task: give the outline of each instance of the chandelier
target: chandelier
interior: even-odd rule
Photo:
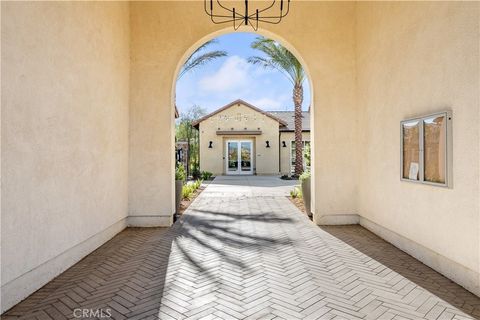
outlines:
[[[242,25],[250,25],[256,32],[258,29],[259,23],[278,24],[289,12],[290,0],[286,0],[286,4],[284,4],[284,0],[280,0],[279,5],[277,0],[273,0],[270,4],[263,8],[256,8],[249,12],[249,1],[245,0],[243,10],[238,10],[234,7],[231,8],[221,3],[226,1],[214,0],[204,0],[204,8],[206,13],[210,16],[211,20],[214,24],[233,23],[234,30],[236,30]]]

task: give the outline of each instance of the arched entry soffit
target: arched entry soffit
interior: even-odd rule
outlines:
[[[280,36],[267,30],[261,29],[254,31],[250,28],[245,26],[236,31],[232,31],[231,26],[211,33],[201,38],[191,46],[189,48],[182,56],[177,65],[173,76],[171,90],[171,105],[173,109],[175,106],[176,80],[181,67],[192,53],[199,47],[206,42],[210,40],[229,33],[236,32],[246,32],[255,33],[274,40],[280,43],[292,53],[293,53],[302,65],[306,73],[309,82],[311,102],[310,103],[312,113],[314,109],[314,89],[310,71],[307,64],[300,53],[290,43]],[[312,121],[313,117],[311,117]]]

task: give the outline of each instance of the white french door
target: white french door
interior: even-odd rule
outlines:
[[[226,174],[253,174],[252,152],[253,154],[252,145],[252,141],[246,140],[226,140]]]

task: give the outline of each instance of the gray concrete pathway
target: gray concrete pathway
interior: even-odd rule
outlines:
[[[219,177],[203,191],[172,228],[130,228],[124,231],[5,314],[2,319],[189,319],[383,319],[474,319],[480,316],[480,299],[396,248],[359,226],[321,227],[315,226],[285,197],[296,182],[280,180],[276,177]],[[86,311],[88,316],[77,317]]]
[[[168,269],[160,314],[165,319],[402,319],[470,319],[467,310],[473,311],[474,307],[469,305],[464,311],[441,299],[444,295],[426,290],[421,284],[437,281],[438,291],[460,292],[477,308],[475,312],[479,315],[479,300],[475,297],[414,259],[410,262],[417,277],[412,280],[338,238],[338,228],[322,229],[314,225],[286,198],[296,181],[283,181],[276,177],[244,177],[218,177],[189,208],[177,226],[179,236],[174,243]],[[348,229],[355,234],[365,233],[367,239],[373,236],[357,225]],[[394,261],[405,254],[394,248],[394,254],[385,260]]]

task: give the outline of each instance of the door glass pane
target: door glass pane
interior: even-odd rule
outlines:
[[[413,180],[418,180],[419,178],[419,121],[411,121],[403,124],[403,165],[402,163],[403,169],[402,174],[403,178]]]
[[[251,163],[252,143],[250,142],[241,142],[241,171],[251,171]]]
[[[445,116],[442,115],[424,120],[424,167],[424,180],[426,181],[440,183],[445,183],[445,179],[446,143]]]
[[[236,142],[229,142],[227,143],[228,149],[228,160],[227,158],[228,164],[228,171],[237,171],[238,167],[238,143]]]

